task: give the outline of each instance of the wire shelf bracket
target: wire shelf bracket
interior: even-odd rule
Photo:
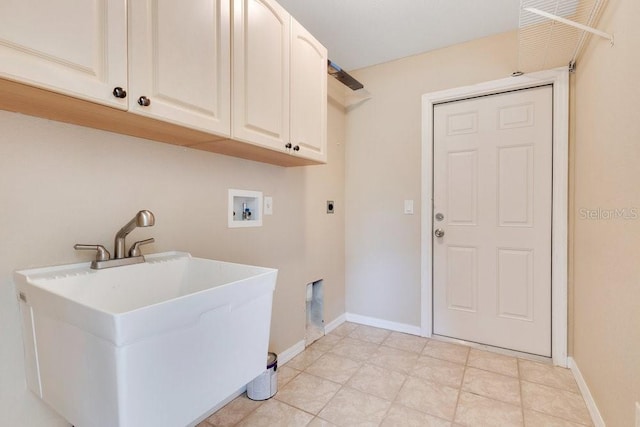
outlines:
[[[604,38],[610,41],[611,46],[614,46],[614,37],[613,35],[585,25],[570,20],[532,7],[528,7],[523,9],[524,10],[555,21],[565,24]]]
[[[520,0],[520,9],[518,39],[518,70],[527,73],[560,67],[569,64],[570,69],[574,70],[576,62],[581,54],[584,46],[592,35],[604,38],[612,45],[614,40],[613,35],[596,29],[597,22],[608,0]]]

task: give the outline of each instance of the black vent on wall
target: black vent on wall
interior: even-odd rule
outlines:
[[[328,60],[328,73],[334,77],[339,81],[351,89],[355,91],[363,88],[365,86],[358,81],[337,65],[330,60]]]

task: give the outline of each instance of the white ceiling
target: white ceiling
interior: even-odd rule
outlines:
[[[520,0],[277,0],[286,9],[329,50],[329,58],[345,70],[349,71],[499,33],[517,29]]]

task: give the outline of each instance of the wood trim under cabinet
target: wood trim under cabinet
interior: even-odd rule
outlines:
[[[305,159],[283,152],[279,152],[212,134],[187,128],[171,123],[149,118],[113,108],[0,78],[0,109],[38,117],[151,140],[266,163],[288,167],[320,164],[320,162]]]

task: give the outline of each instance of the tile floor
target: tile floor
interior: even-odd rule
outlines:
[[[244,395],[237,398],[202,422],[198,427],[245,426],[453,426],[522,426],[551,427],[592,426],[590,416],[570,371],[545,364],[438,341],[351,323],[344,323],[334,331],[317,341],[300,354],[278,369],[278,393],[271,399],[261,402],[252,401]]]

